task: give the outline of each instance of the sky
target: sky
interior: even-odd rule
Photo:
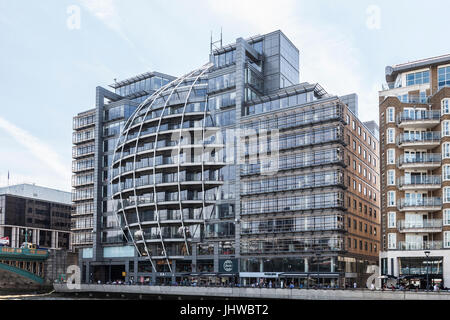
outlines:
[[[315,1],[289,0],[92,0],[0,0],[0,187],[8,184],[29,183],[67,191],[71,191],[72,137],[72,116],[95,106],[95,87],[100,86],[107,87],[115,78],[119,80],[150,71],[157,71],[176,76],[180,76],[208,62],[211,32],[216,40],[222,27],[224,44],[233,43],[236,39],[282,30],[300,50],[300,82],[320,83],[328,93],[339,95],[357,93],[359,97],[359,114],[362,121],[378,120],[378,92],[385,81],[384,71],[386,66],[450,53],[450,42],[442,36],[448,29],[449,0],[414,1],[319,0]]]

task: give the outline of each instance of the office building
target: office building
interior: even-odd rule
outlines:
[[[299,50],[280,30],[268,34],[247,39],[239,38],[233,44],[211,48],[209,62],[188,74],[163,84],[147,95],[144,102],[134,104],[133,113],[123,118],[117,135],[105,161],[105,149],[96,148],[92,157],[95,165],[93,183],[92,245],[80,246],[83,281],[129,280],[160,283],[188,280],[202,282],[240,282],[244,284],[265,281],[293,281],[297,286],[334,285],[357,282],[362,285],[367,277],[367,265],[378,263],[380,233],[378,140],[375,136],[376,126],[368,127],[358,119],[358,100],[356,94],[340,97],[329,94],[317,83],[300,82]],[[116,89],[116,96],[108,93],[108,102],[95,111],[96,117],[113,103],[121,103],[125,97]],[[115,227],[112,235],[118,243],[108,243],[108,220]],[[95,203],[97,197],[103,199],[103,206]],[[96,189],[103,189],[101,196]]]
[[[71,197],[71,193],[29,184],[22,184],[0,188],[0,238],[9,240],[9,246],[13,248],[18,248],[26,241],[37,245],[42,248],[53,249],[64,249],[71,250],[70,235],[70,217],[72,209]]]

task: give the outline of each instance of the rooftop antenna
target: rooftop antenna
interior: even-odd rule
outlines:
[[[210,47],[211,55],[213,54],[213,50],[217,49],[221,49],[223,46],[223,32],[221,27],[220,38],[221,39],[214,41],[213,40],[213,33],[211,30],[211,40]]]

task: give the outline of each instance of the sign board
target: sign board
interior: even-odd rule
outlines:
[[[0,240],[0,245],[5,245],[9,246],[10,244],[10,242],[9,237],[1,237]]]
[[[126,277],[127,273],[126,272],[122,272],[122,277]]]
[[[236,259],[219,259],[219,273],[237,273],[238,271],[238,260]]]

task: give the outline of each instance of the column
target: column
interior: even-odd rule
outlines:
[[[32,241],[30,241],[34,244],[35,244],[39,245],[38,244],[36,241],[37,237],[37,233],[40,232],[36,229],[32,229]]]
[[[54,240],[56,240],[56,233],[57,232],[53,231],[51,233],[51,249],[56,249],[56,245],[57,247],[56,242],[58,242]]]
[[[12,227],[11,230],[11,247],[13,248],[17,248],[16,243],[17,239],[16,241],[17,234],[16,236],[16,227]]]
[[[125,270],[126,274],[125,278],[125,282],[128,282],[129,280],[129,265],[130,261],[128,259],[125,264]]]

